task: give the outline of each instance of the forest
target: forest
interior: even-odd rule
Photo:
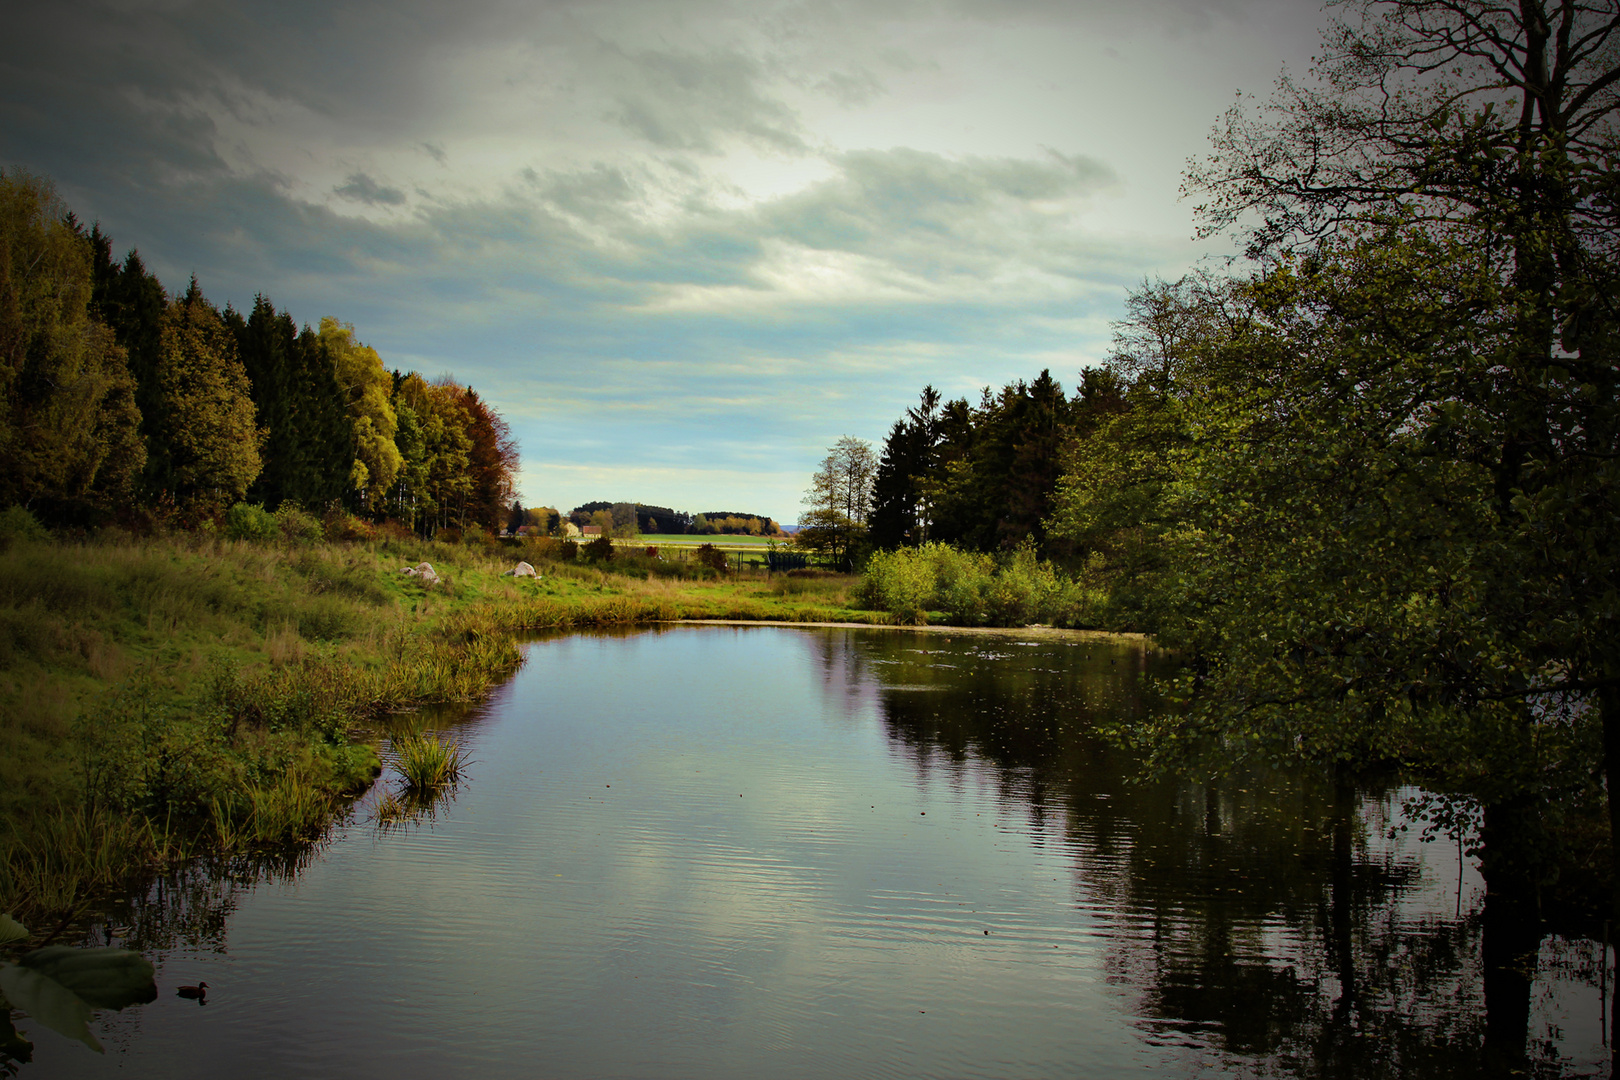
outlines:
[[[519,455],[506,423],[471,386],[387,369],[377,352],[357,339],[355,329],[331,316],[302,327],[261,293],[246,314],[209,303],[194,277],[182,293],[170,293],[133,250],[115,260],[113,241],[97,224],[86,230],[43,178],[12,170],[0,173],[0,458],[9,464],[0,476],[0,505],[23,507],[46,526],[81,529],[113,524],[141,533],[168,526],[211,527],[235,504],[340,518],[338,531],[365,532],[378,522],[429,537],[438,528],[497,530],[505,524]]]

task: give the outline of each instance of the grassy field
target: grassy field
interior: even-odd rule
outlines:
[[[521,663],[516,637],[525,631],[685,619],[885,622],[888,616],[851,607],[856,579],[821,575],[726,574],[624,552],[607,566],[543,561],[532,548],[481,548],[395,540],[349,544],[252,543],[181,533],[151,540],[112,535],[81,543],[16,542],[0,553],[0,854],[0,910],[54,919],[71,913],[143,868],[205,852],[282,845],[316,836],[378,770],[378,748],[390,733],[404,733],[414,705],[477,700]],[[444,580],[430,588],[399,570],[430,561]],[[539,567],[540,580],[502,577],[521,557]]]
[[[635,538],[614,540],[616,545],[628,547],[642,547],[653,546],[661,549],[692,550],[704,544],[711,544],[724,551],[742,551],[762,554],[769,549],[772,542],[788,550],[792,550],[790,541],[780,537],[766,537],[741,535],[725,536],[710,536],[667,534],[644,534]]]

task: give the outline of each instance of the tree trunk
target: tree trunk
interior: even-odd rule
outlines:
[[[1485,806],[1484,815],[1482,869],[1486,885],[1482,951],[1483,980],[1486,1011],[1484,1059],[1488,1075],[1515,1075],[1525,1070],[1531,991],[1542,934],[1536,868],[1540,832],[1534,801],[1523,797]]]
[[[1611,858],[1614,869],[1614,880],[1620,884],[1620,799],[1616,798],[1617,785],[1620,785],[1620,686],[1609,685],[1598,690],[1598,700],[1603,737],[1604,766],[1611,831]],[[1609,1013],[1611,1027],[1609,1045],[1614,1056],[1610,1074],[1620,1076],[1620,1047],[1616,1044],[1620,1036],[1620,1018],[1611,1007]],[[1617,886],[1611,900],[1613,925],[1620,926],[1620,886]],[[1606,954],[1602,962],[1609,963]]]

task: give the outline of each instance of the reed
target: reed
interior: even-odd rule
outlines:
[[[417,733],[397,737],[393,740],[394,764],[404,781],[407,792],[418,797],[430,795],[459,782],[466,764],[465,752],[456,741],[443,740],[430,733]]]

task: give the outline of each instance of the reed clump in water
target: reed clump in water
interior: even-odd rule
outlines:
[[[428,797],[459,782],[467,762],[464,749],[455,741],[443,740],[436,735],[427,733],[416,733],[396,737],[393,741],[395,765],[403,780],[408,794],[417,798]]]

